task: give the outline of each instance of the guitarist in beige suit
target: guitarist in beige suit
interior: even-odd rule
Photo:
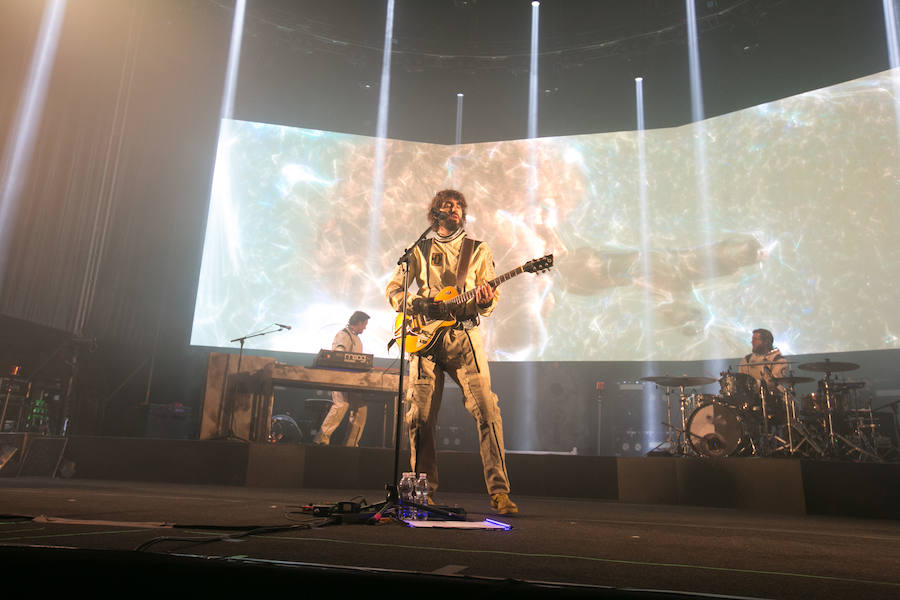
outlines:
[[[519,511],[510,499],[501,416],[496,395],[491,391],[490,376],[478,326],[479,318],[488,316],[496,305],[499,295],[487,282],[495,278],[493,256],[486,244],[467,237],[464,228],[467,206],[464,195],[456,190],[443,190],[436,194],[427,213],[436,234],[422,241],[411,254],[410,279],[415,281],[418,293],[410,296],[409,311],[427,318],[441,320],[455,319],[455,324],[440,331],[435,343],[419,354],[411,355],[409,405],[406,420],[409,431],[412,470],[426,473],[433,492],[438,486],[435,431],[446,372],[458,384],[463,393],[466,410],[476,419],[485,482],[494,509],[501,514],[512,514]],[[465,303],[453,306],[432,299],[447,286],[454,286],[461,292],[475,289],[474,297]],[[402,310],[404,274],[398,267],[387,287],[386,296],[395,310]]]

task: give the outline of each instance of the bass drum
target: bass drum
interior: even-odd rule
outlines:
[[[687,429],[690,445],[698,455],[709,457],[723,457],[735,455],[746,449],[749,445],[750,437],[747,424],[742,412],[731,406],[719,403],[715,403],[700,407],[692,414],[687,423]]]

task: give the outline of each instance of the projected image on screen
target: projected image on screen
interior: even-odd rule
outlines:
[[[469,198],[468,234],[491,245],[499,274],[550,252],[557,258],[554,269],[543,275],[522,275],[502,284],[499,308],[481,325],[492,360],[694,360],[740,356],[749,351],[750,330],[760,326],[772,330],[784,354],[796,354],[900,347],[897,303],[900,256],[894,234],[899,229],[900,159],[890,71],[679,128],[452,146],[385,140],[382,202],[374,201],[377,139],[232,120],[222,122],[192,337],[194,345],[220,346],[274,322],[291,324],[294,329],[248,340],[246,348],[312,353],[326,346],[355,309],[373,316],[363,338],[366,351],[385,357],[394,317],[383,292],[398,257],[428,224],[424,213],[434,192],[451,186]],[[639,164],[641,135],[646,163]]]

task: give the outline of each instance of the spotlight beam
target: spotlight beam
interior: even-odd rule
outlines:
[[[0,190],[0,282],[4,279],[8,250],[17,216],[21,190],[28,172],[47,92],[48,84],[57,50],[60,32],[66,9],[66,0],[51,0],[46,5],[24,88],[6,146],[2,164],[2,186]]]
[[[233,22],[226,71],[226,77],[221,106],[220,117],[229,119],[233,118],[234,99],[242,46],[242,38],[246,8],[246,0],[237,0]]]
[[[456,127],[455,138],[455,144],[460,146],[462,139],[462,129],[463,107],[464,94],[458,92],[457,97]]]
[[[900,39],[898,39],[898,25],[896,5],[896,0],[883,0],[883,6],[886,34],[886,40],[889,58],[889,63],[892,70],[892,86],[894,98],[895,119],[897,131],[898,145],[900,145],[900,73],[896,72],[900,64]]]
[[[540,3],[535,1],[531,3],[531,46],[529,79],[527,135],[528,139],[533,140],[537,137],[538,99],[539,16]],[[529,227],[534,225],[537,202],[538,184],[537,143],[533,141],[529,145],[528,154],[531,167],[528,188],[528,208],[526,222]],[[524,380],[522,402],[525,414],[536,415],[538,381],[534,363],[526,363],[523,373]],[[520,433],[524,450],[542,450],[536,447],[538,438],[536,427],[537,418],[527,418]],[[527,300],[528,305],[537,312],[541,300],[536,294],[530,293]],[[532,330],[530,344],[537,345],[535,334]]]
[[[689,56],[692,121],[697,122],[704,119],[704,108],[699,53],[699,49],[695,0],[685,0],[687,19],[688,48]]]
[[[529,101],[528,124],[528,133],[527,137],[530,139],[537,137],[538,86],[539,22],[539,2],[532,2],[531,39],[530,69],[529,74]]]
[[[637,125],[638,191],[640,210],[641,228],[640,232],[641,266],[644,281],[643,298],[644,305],[642,329],[642,340],[645,347],[644,355],[646,358],[643,369],[644,377],[653,375],[651,362],[653,358],[655,331],[652,298],[650,291],[652,284],[652,276],[650,264],[650,240],[648,194],[646,160],[643,77],[635,77],[635,94]],[[647,437],[640,438],[646,449],[650,441],[659,439],[660,419],[658,412],[658,403],[652,386],[644,385],[643,390],[643,429]]]
[[[715,238],[710,219],[712,209],[710,198],[707,152],[707,125],[705,121],[703,94],[697,30],[695,0],[685,0],[687,23],[690,82],[693,127],[695,131],[694,136],[694,167],[697,189],[698,204],[697,209],[700,234],[707,250],[704,254],[704,266],[708,278],[712,279],[716,277],[717,271],[712,250]],[[714,356],[719,356],[721,344],[716,336],[711,334],[711,327],[714,323],[715,315],[709,315],[706,322],[702,324],[706,341]],[[718,366],[710,364],[706,368],[718,370]]]
[[[367,263],[367,270],[371,273],[375,273],[379,266],[378,261],[379,256],[381,212],[383,200],[384,180],[384,170],[388,121],[394,15],[395,0],[388,0],[387,5],[382,63],[382,68],[378,107],[371,205],[369,220]]]

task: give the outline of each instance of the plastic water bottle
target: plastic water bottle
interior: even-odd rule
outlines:
[[[427,479],[427,475],[424,473],[420,473],[417,480],[415,482],[415,494],[416,502],[421,505],[427,506],[428,501],[429,485]],[[427,509],[419,509],[419,513],[418,518],[421,520],[426,520],[428,515]]]
[[[404,472],[398,486],[398,494],[400,505],[400,518],[407,519],[415,518],[415,511],[410,508],[409,503],[415,499],[415,474],[412,472]]]

